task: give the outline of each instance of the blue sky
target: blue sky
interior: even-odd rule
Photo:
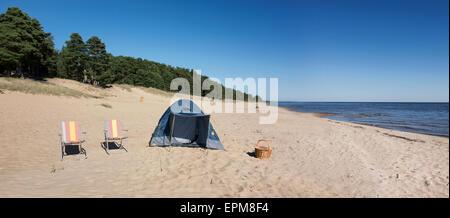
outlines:
[[[108,52],[113,54],[139,57],[176,66],[202,70],[203,74],[221,79],[228,77],[279,77],[279,100],[316,101],[449,101],[449,0],[421,1],[272,1],[220,1],[216,0],[202,1],[93,1],[50,1],[46,0],[34,1],[1,0],[0,13],[4,13],[9,6],[17,6],[41,22],[45,30],[53,34],[56,48],[60,49],[73,31],[80,33],[85,40],[94,35],[99,36],[106,44]]]

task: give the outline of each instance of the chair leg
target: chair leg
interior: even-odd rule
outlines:
[[[65,147],[63,143],[61,142],[60,144],[61,148],[61,162],[63,160],[64,154],[64,147]]]
[[[82,146],[82,144],[80,144],[80,152],[82,152],[85,156],[85,160],[87,158],[87,154],[86,149],[85,150]]]
[[[106,144],[105,149],[106,147],[106,152],[109,156],[109,141],[107,137],[106,139]]]
[[[87,153],[86,149],[82,148],[83,152],[85,156],[85,159],[87,159]]]
[[[128,152],[126,148],[123,146],[123,139],[121,139],[120,145],[121,149],[123,149],[127,152]]]

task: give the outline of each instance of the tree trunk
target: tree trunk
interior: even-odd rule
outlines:
[[[83,71],[83,83],[86,83],[88,79],[85,68]]]
[[[19,62],[16,67],[16,72],[20,77],[21,78],[23,79],[24,77],[22,69],[22,64],[23,63]]]

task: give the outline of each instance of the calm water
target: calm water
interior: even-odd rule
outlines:
[[[360,102],[361,103],[346,102],[279,102],[279,106],[286,107],[299,112],[327,113],[336,115],[326,117],[331,119],[369,125],[398,130],[419,133],[444,136],[449,136],[449,103],[374,103]]]

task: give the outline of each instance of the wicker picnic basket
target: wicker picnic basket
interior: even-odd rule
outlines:
[[[255,153],[255,157],[258,158],[263,159],[270,158],[272,151],[272,150],[269,144],[269,142],[271,141],[262,139],[263,140],[258,140],[257,144],[256,142]],[[267,144],[267,146],[261,146],[261,142],[266,142]]]

